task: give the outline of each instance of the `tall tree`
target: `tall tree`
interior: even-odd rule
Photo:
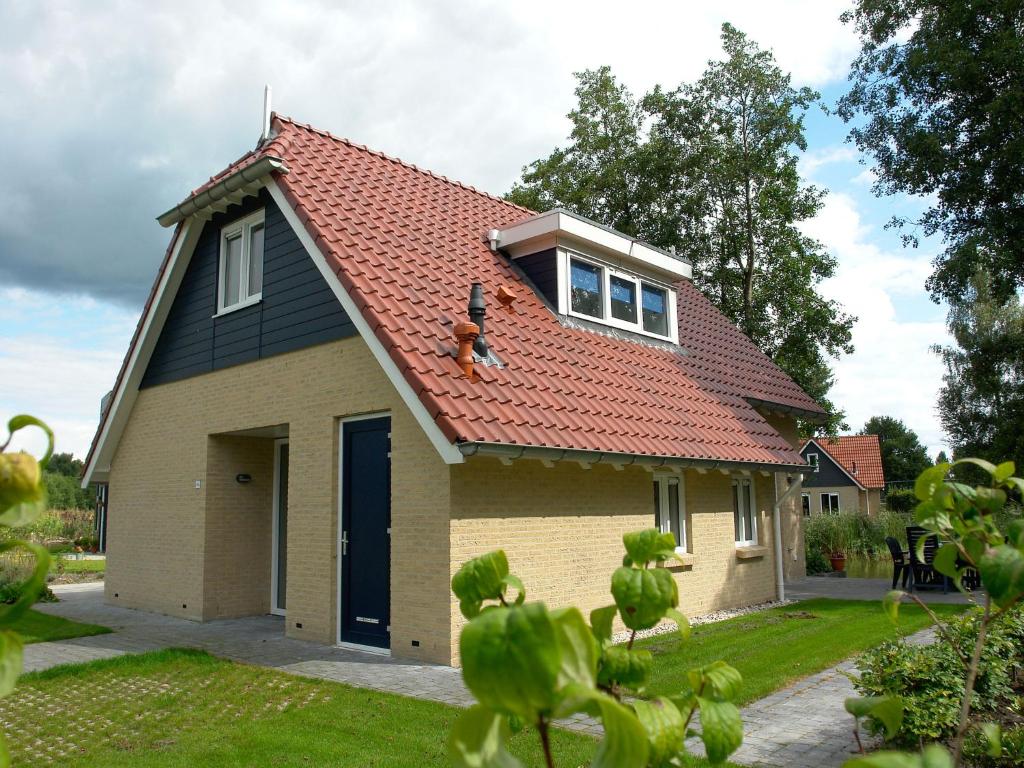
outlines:
[[[569,144],[524,169],[523,179],[507,196],[515,202],[540,210],[561,205],[664,248],[678,250],[693,262],[695,284],[772,359],[833,414],[832,427],[843,418],[825,397],[833,381],[827,356],[850,351],[852,319],[815,290],[821,280],[833,274],[835,263],[820,244],[802,234],[798,225],[821,209],[823,192],[801,182],[797,169],[798,152],[806,148],[802,117],[819,97],[811,89],[796,89],[771,56],[728,23],[721,28],[725,59],[711,62],[698,82],[667,92],[658,87],[639,101],[606,68],[579,74],[578,106],[568,115],[573,124]]]
[[[875,416],[868,420],[859,434],[864,435],[875,435],[879,437],[882,464],[886,481],[914,481],[922,471],[932,465],[925,446],[921,443],[917,434],[900,420],[889,416]]]
[[[1004,303],[997,298],[990,279],[985,273],[976,273],[964,300],[953,304],[949,316],[949,327],[957,346],[936,347],[935,351],[942,356],[946,371],[938,405],[940,419],[952,443],[954,457],[977,456],[996,462],[1013,459],[1018,467],[1024,467],[1024,308],[1016,294]]]
[[[934,296],[955,300],[969,293],[974,273],[981,268],[990,274],[992,295],[1005,302],[1024,281],[1024,5],[1018,0],[856,0],[854,8],[841,17],[856,28],[862,47],[850,70],[851,90],[839,101],[838,112],[846,121],[856,121],[849,137],[874,160],[876,195],[903,193],[925,196],[928,205],[923,215],[912,221],[894,217],[893,224],[907,227],[906,242],[917,243],[916,233],[941,234],[945,247],[927,284]]]

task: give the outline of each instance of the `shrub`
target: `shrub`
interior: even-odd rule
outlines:
[[[813,575],[830,572],[832,569],[830,564],[820,549],[807,549],[805,554],[806,564],[806,571],[808,575]]]
[[[900,488],[889,490],[886,494],[885,506],[888,510],[900,514],[908,514],[912,513],[918,502],[913,490],[909,489]]]
[[[1024,724],[1007,729],[1001,734],[1000,757],[993,757],[989,752],[989,746],[985,738],[977,732],[971,734],[965,743],[964,754],[968,763],[979,768],[1005,768],[1024,766]]]

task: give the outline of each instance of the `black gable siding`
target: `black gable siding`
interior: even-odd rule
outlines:
[[[264,189],[258,197],[251,197],[214,217],[205,225],[142,380],[141,388],[178,380],[234,365],[354,335],[356,330],[332,291],[268,193]],[[221,229],[227,224],[261,208],[265,209],[264,277],[262,300],[258,303],[215,318]]]
[[[844,471],[833,461],[829,455],[819,448],[812,444],[808,444],[800,453],[806,459],[807,453],[818,453],[819,471],[815,472],[808,471],[804,475],[803,488],[850,486],[855,485]]]
[[[554,308],[558,308],[557,289],[557,272],[556,249],[550,249],[518,258],[514,261],[530,279],[541,293]]]

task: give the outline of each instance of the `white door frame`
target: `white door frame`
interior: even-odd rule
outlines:
[[[287,541],[279,542],[280,500],[280,484],[281,480],[280,463],[280,446],[289,444],[289,438],[274,439],[272,506],[272,546],[270,614],[285,616],[287,611],[277,606],[278,590],[278,576],[279,568],[280,546],[287,546]],[[290,461],[289,463],[289,477],[290,475]]]
[[[340,418],[337,426],[338,444],[338,463],[337,467],[338,487],[336,514],[336,559],[337,563],[336,596],[336,646],[380,655],[391,656],[391,649],[346,642],[341,640],[343,609],[342,602],[343,554],[343,504],[344,458],[344,423],[383,418],[393,418],[390,411],[375,412]]]

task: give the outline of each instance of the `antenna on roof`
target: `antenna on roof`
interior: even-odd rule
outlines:
[[[271,115],[271,102],[272,92],[271,85],[265,85],[262,124],[262,130],[260,140],[261,142],[266,140],[270,137]]]

